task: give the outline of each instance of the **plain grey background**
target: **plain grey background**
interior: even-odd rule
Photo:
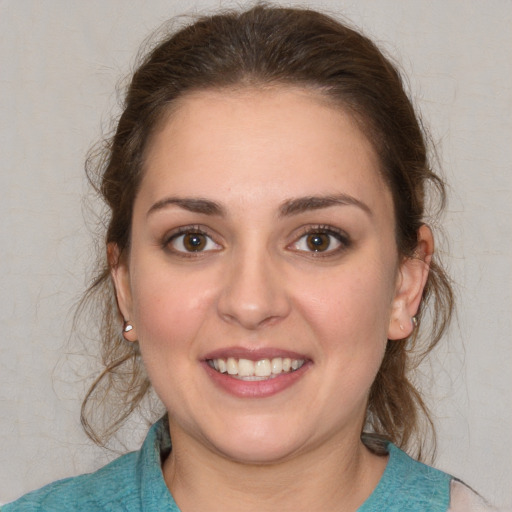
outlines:
[[[128,74],[141,41],[165,20],[177,14],[197,12],[234,3],[211,0],[193,1],[161,0],[0,0],[0,218],[0,503],[53,480],[97,468],[113,455],[90,445],[79,427],[79,408],[92,361],[72,354],[79,350],[71,331],[71,308],[85,285],[92,254],[88,232],[83,220],[82,197],[86,188],[83,170],[84,155],[109,124],[110,115],[117,113],[115,87],[121,76]],[[447,239],[438,241],[457,286],[459,312],[451,332],[421,372],[434,375],[434,381],[423,386],[433,410],[439,435],[437,466],[463,479],[496,504],[512,507],[512,174],[511,170],[512,124],[512,2],[508,0],[411,0],[295,1],[344,16],[366,32],[399,61],[408,76],[413,97],[434,136],[450,189],[450,200],[445,222]],[[146,426],[134,422],[131,446],[137,446]]]

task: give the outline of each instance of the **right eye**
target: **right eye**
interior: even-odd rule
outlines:
[[[221,246],[214,242],[210,236],[203,232],[198,230],[188,230],[186,231],[181,231],[171,236],[166,245],[176,252],[181,253],[200,253],[210,251],[216,251],[221,249]]]

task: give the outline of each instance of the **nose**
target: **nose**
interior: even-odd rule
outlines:
[[[286,288],[286,280],[282,271],[268,252],[263,250],[258,252],[246,250],[232,256],[223,281],[223,286],[218,301],[218,313],[226,321],[240,326],[249,330],[254,330],[278,322],[290,314],[290,303]]]

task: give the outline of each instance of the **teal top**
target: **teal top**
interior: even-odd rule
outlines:
[[[18,500],[2,507],[0,512],[71,512],[75,511],[142,512],[180,512],[164,481],[161,464],[170,451],[171,445],[167,420],[163,418],[152,426],[140,450],[124,455],[96,472],[58,481],[22,497]],[[382,512],[415,511],[446,512],[449,506],[451,476],[414,460],[394,445],[388,443],[389,461],[378,485],[370,496],[357,512]]]

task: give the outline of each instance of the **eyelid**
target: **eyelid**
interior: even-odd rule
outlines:
[[[201,255],[213,252],[217,252],[223,248],[221,244],[216,240],[217,236],[213,234],[211,230],[205,226],[197,225],[186,225],[184,226],[180,226],[166,233],[161,244],[164,249],[170,252],[174,255],[177,255],[181,257],[200,257]],[[200,234],[206,237],[217,246],[213,249],[204,249],[200,251],[181,251],[172,247],[172,242],[176,240],[181,236],[187,235],[188,234]]]
[[[320,224],[318,225],[312,225],[304,226],[295,234],[293,242],[288,245],[290,249],[298,253],[317,258],[320,257],[327,257],[337,255],[345,251],[352,245],[352,241],[349,235],[345,231],[333,226],[324,224]],[[303,237],[314,234],[324,234],[335,237],[340,245],[332,249],[328,249],[324,251],[310,251],[293,248]]]

